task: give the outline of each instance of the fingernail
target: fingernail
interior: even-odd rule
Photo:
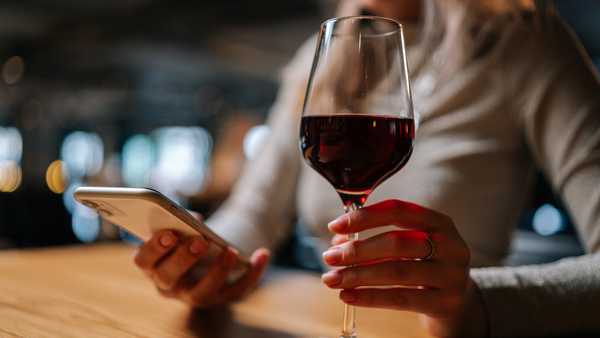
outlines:
[[[229,252],[233,254],[235,256],[239,255],[240,254],[238,250],[232,247],[228,247]]]
[[[175,236],[170,232],[169,232],[162,234],[159,241],[162,246],[166,248],[167,248],[175,244],[176,240]]]
[[[270,252],[266,249],[265,248],[261,248],[256,255],[256,260],[255,258],[254,264],[263,264],[267,261],[270,256]]]
[[[323,258],[326,263],[331,264],[336,264],[342,261],[342,250],[339,248],[333,248],[328,250],[323,253]]]
[[[328,227],[330,231],[334,232],[338,232],[343,230],[346,226],[346,221],[347,215],[343,215],[328,223]]]
[[[194,238],[191,243],[189,248],[191,253],[195,255],[201,254],[205,250],[206,246],[206,243],[202,240],[198,238]]]
[[[340,295],[340,297],[344,302],[351,303],[355,302],[357,298],[355,294],[353,292],[349,291],[342,291]]]
[[[322,281],[326,284],[331,287],[334,287],[338,285],[342,282],[342,278],[341,274],[337,271],[333,270],[326,273],[322,275]]]

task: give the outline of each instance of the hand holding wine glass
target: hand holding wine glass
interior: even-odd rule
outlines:
[[[339,217],[329,224],[329,229],[336,234],[332,241],[332,247],[324,253],[324,261],[337,269],[323,275],[323,282],[331,288],[343,290],[339,296],[344,302],[355,306],[381,308],[420,313],[429,332],[436,337],[484,337],[487,330],[482,301],[476,285],[469,276],[470,251],[457,230],[451,218],[439,212],[408,202],[397,200],[386,200]],[[395,224],[399,228],[364,240],[347,241],[346,234]]]
[[[402,27],[398,22],[387,18],[368,16],[333,18],[322,25],[317,49],[306,94],[300,133],[300,148],[307,163],[325,178],[337,190],[347,213],[362,207],[371,193],[378,185],[401,169],[407,162],[411,154],[415,128],[412,102]],[[344,311],[344,323],[341,338],[355,337],[355,309],[347,304]],[[349,239],[358,239],[357,234],[349,234]]]
[[[404,167],[412,153],[415,134],[415,123],[402,28],[400,24],[390,19],[368,16],[332,19],[323,24],[308,86],[300,129],[300,146],[305,160],[333,186],[342,200],[346,213],[329,224],[330,230],[337,234],[333,241],[334,246],[324,254],[325,263],[341,269],[325,273],[323,280],[329,287],[343,290],[340,295],[345,304],[343,329],[340,338],[356,338],[354,305],[412,311],[423,314],[430,332],[439,337],[481,337],[485,331],[482,303],[477,288],[469,276],[470,251],[456,229],[451,218],[441,213],[410,203],[397,200],[387,200],[362,209],[372,191],[381,183]],[[357,232],[395,224],[399,229],[363,240],[358,239]],[[463,326],[465,316],[470,316],[473,325]]]

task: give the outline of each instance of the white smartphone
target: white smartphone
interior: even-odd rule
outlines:
[[[194,217],[186,210],[156,190],[145,188],[98,187],[80,187],[75,190],[74,195],[76,200],[86,206],[95,210],[104,219],[126,230],[143,241],[149,240],[155,232],[165,229],[171,229],[186,235],[202,235],[217,247],[223,249],[229,247],[240,253],[240,251],[211,230],[208,226]],[[229,281],[235,280],[245,273],[249,266],[248,260],[240,255],[239,263],[230,276]],[[203,261],[213,260],[220,250],[214,250],[214,245],[212,249]]]

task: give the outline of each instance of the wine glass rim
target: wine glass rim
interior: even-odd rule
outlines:
[[[396,28],[388,32],[376,34],[369,34],[370,36],[379,37],[384,37],[398,33],[402,33],[403,29],[403,25],[399,21],[386,17],[370,15],[357,15],[353,16],[348,16],[336,17],[325,20],[321,25],[321,29],[324,31],[329,24],[350,20],[378,20],[387,22],[391,24],[396,25]]]

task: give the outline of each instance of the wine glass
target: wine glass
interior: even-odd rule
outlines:
[[[403,167],[411,155],[415,129],[412,100],[402,25],[394,20],[375,16],[353,16],[327,20],[321,26],[317,47],[305,98],[300,130],[300,146],[304,160],[336,189],[343,203],[345,212],[350,212],[362,207],[371,193],[376,187]],[[345,304],[343,329],[340,338],[355,338],[355,309]],[[358,239],[358,234],[353,234],[348,239]]]

